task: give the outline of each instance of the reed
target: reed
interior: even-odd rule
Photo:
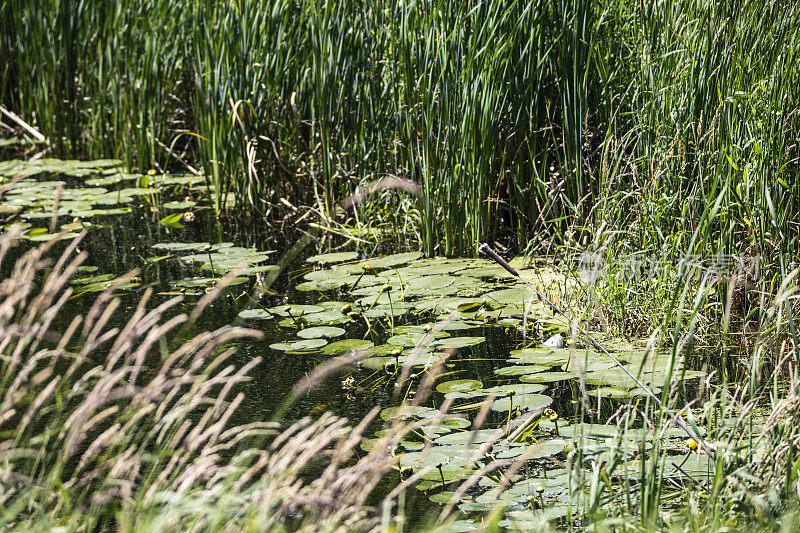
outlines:
[[[778,0],[748,0],[740,6],[711,1],[667,0],[648,3],[520,0],[453,2],[447,0],[307,2],[186,2],[125,0],[98,10],[83,1],[75,5],[5,0],[0,19],[0,102],[46,133],[55,155],[120,156],[136,169],[178,165],[165,146],[204,171],[218,211],[242,209],[259,218],[279,214],[282,199],[311,208],[325,224],[351,224],[388,217],[391,194],[367,202],[345,220],[334,209],[357,185],[388,176],[413,179],[423,192],[415,207],[400,202],[396,216],[418,218],[421,242],[428,255],[473,254],[476,241],[497,240],[519,251],[546,253],[555,245],[584,249],[602,225],[614,235],[608,251],[760,255],[766,278],[780,272],[778,257],[790,263],[800,251],[791,236],[797,213],[798,130],[800,10],[795,3]],[[719,198],[722,203],[714,220],[702,216]],[[687,249],[697,228],[701,236]]]

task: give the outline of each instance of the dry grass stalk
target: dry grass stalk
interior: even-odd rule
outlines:
[[[201,333],[161,354],[161,348],[176,328],[192,322],[212,300],[205,297],[190,317],[173,313],[182,298],[172,298],[149,309],[152,290],[145,291],[138,306],[122,328],[109,326],[120,305],[112,287],[98,295],[86,316],[63,317],[64,305],[73,294],[67,283],[86,256],[77,251],[77,238],[55,263],[47,258],[55,243],[48,241],[24,253],[9,269],[11,274],[0,283],[0,442],[0,501],[6,511],[0,513],[0,526],[80,521],[86,527],[122,526],[163,530],[238,529],[252,523],[264,528],[283,525],[288,516],[303,516],[300,522],[326,528],[368,528],[376,523],[366,500],[382,477],[397,464],[392,451],[412,426],[398,421],[389,438],[356,461],[355,451],[378,410],[352,428],[346,420],[327,413],[316,420],[303,419],[279,433],[277,423],[259,422],[236,426],[232,421],[245,396],[237,389],[260,359],[255,359],[240,368],[230,363],[232,342],[260,336],[255,331],[229,326]],[[0,262],[16,244],[14,234],[0,235]],[[295,391],[299,395],[335,368],[325,368]],[[309,465],[320,465],[318,477],[308,482]]]

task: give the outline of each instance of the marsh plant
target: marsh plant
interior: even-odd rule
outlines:
[[[476,240],[498,239],[517,249],[543,253],[555,245],[585,246],[603,222],[617,240],[609,252],[663,252],[674,246],[685,253],[762,255],[774,274],[780,253],[797,254],[790,222],[797,218],[798,125],[800,12],[796,1],[750,0],[740,4],[708,1],[666,0],[646,4],[622,1],[525,1],[309,2],[248,0],[239,2],[127,1],[104,5],[6,0],[0,4],[0,103],[42,130],[56,156],[120,157],[133,169],[197,166],[205,175],[219,211],[236,204],[257,216],[283,214],[287,205],[304,206],[327,226],[349,222],[335,216],[335,205],[360,183],[390,176],[415,180],[424,194],[404,204],[402,217],[411,216],[428,255],[472,254]],[[386,196],[368,201],[349,223],[388,217]],[[709,231],[687,251],[692,231],[707,225]],[[716,221],[703,216],[719,199],[721,210]]]
[[[456,508],[464,497],[489,487],[489,501],[519,481],[519,476],[543,458],[566,485],[566,498],[551,503],[553,486],[530,493],[531,511],[503,516],[502,500],[481,527],[548,528],[548,509],[560,515],[568,504],[562,526],[594,522],[596,527],[721,527],[747,517],[753,526],[777,519],[790,528],[799,485],[796,471],[798,436],[792,420],[800,416],[795,383],[782,400],[774,389],[774,410],[759,429],[752,428],[752,415],[761,400],[745,386],[712,386],[697,423],[708,428],[706,453],[695,443],[688,457],[676,459],[660,443],[670,426],[664,409],[632,403],[615,414],[620,431],[602,446],[583,440],[583,425],[561,426],[563,440],[530,441],[529,435],[546,414],[558,430],[558,415],[537,409],[512,415],[495,429],[481,429],[494,402],[513,401],[522,407],[525,397],[500,386],[482,402],[469,430],[447,435],[451,443],[464,443],[456,471],[467,468],[471,475],[453,478],[442,459],[440,442],[425,439],[464,417],[450,414],[460,395],[449,396],[437,409],[426,408],[455,348],[446,349],[442,359],[419,373],[414,363],[448,323],[445,319],[427,331],[405,364],[396,367],[396,397],[413,378],[414,394],[392,410],[380,435],[367,441],[380,408],[376,407],[354,425],[332,414],[290,421],[234,423],[245,397],[239,388],[260,358],[237,367],[230,358],[238,342],[260,336],[256,331],[232,326],[192,334],[195,322],[224,290],[225,281],[200,299],[188,315],[178,312],[179,297],[156,302],[148,289],[125,322],[115,319],[122,304],[111,287],[98,295],[84,316],[65,313],[74,291],[67,284],[85,258],[74,238],[59,256],[55,239],[22,251],[11,232],[0,237],[0,264],[7,274],[0,287],[0,393],[0,488],[2,524],[8,528],[86,530],[101,528],[136,530],[344,529],[357,530],[402,528],[411,517],[406,517],[405,493],[420,482],[443,503],[429,519],[443,523],[461,517]],[[340,371],[370,357],[366,350],[328,361],[295,386],[288,400],[299,397]],[[401,478],[371,501],[377,485],[395,470]],[[674,482],[676,472],[688,475],[694,489],[686,493]],[[639,460],[629,462],[630,442],[639,443]],[[786,305],[788,292],[782,292],[772,311]],[[664,384],[671,391],[681,387],[680,376]],[[475,390],[469,383],[453,382],[460,391]],[[409,456],[408,449],[422,435],[422,444]],[[521,454],[503,455],[505,449],[522,450]],[[584,390],[583,405],[592,402]],[[655,423],[656,438],[648,443]]]
[[[59,258],[51,259],[55,240],[21,252],[13,234],[0,236],[0,264],[7,275],[0,285],[0,512],[1,526],[26,530],[58,527],[81,531],[110,528],[160,531],[269,529],[287,526],[367,528],[374,524],[376,516],[365,503],[374,486],[391,469],[394,437],[359,459],[352,458],[369,417],[354,428],[344,419],[329,414],[282,425],[275,422],[232,423],[245,398],[237,389],[260,358],[236,368],[229,360],[237,342],[259,336],[256,331],[230,326],[191,335],[191,325],[221,291],[219,286],[199,301],[189,315],[177,312],[180,297],[153,304],[149,290],[124,323],[115,319],[121,304],[112,287],[97,296],[85,315],[70,316],[64,311],[74,291],[66,284],[86,256],[78,250],[80,239],[73,240]],[[304,477],[309,462],[321,464],[314,477]]]

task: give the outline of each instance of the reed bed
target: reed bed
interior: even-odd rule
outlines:
[[[6,0],[0,4],[0,102],[43,131],[55,155],[122,156],[132,168],[181,168],[187,160],[205,173],[219,211],[239,206],[258,218],[280,212],[281,199],[312,208],[327,225],[337,218],[334,206],[359,184],[388,176],[414,179],[425,195],[405,205],[406,214],[419,219],[419,234],[427,254],[471,254],[477,240],[497,240],[520,251],[547,252],[552,244],[584,247],[602,226],[615,233],[609,255],[632,250],[759,254],[778,273],[777,257],[797,257],[792,222],[797,216],[798,127],[800,10],[794,1],[749,0],[741,4],[666,0],[644,4],[606,0],[600,2],[538,1],[293,2],[289,1],[188,2],[127,0],[110,6]],[[362,206],[361,215],[385,218],[386,197]],[[691,235],[698,227],[704,229],[689,251]],[[719,200],[716,217],[706,216]]]

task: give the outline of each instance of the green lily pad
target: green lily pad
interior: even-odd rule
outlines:
[[[493,302],[506,305],[511,304],[526,304],[533,294],[530,290],[524,287],[516,288],[504,289],[487,293],[484,297]]]
[[[474,379],[461,379],[457,380],[454,380],[441,383],[437,385],[436,390],[442,394],[453,393],[453,392],[458,393],[470,392],[481,388],[483,384],[479,381]]]
[[[521,376],[520,380],[527,383],[545,383],[561,381],[577,378],[577,374],[573,372],[541,372],[543,373],[532,374]]]
[[[323,349],[323,353],[330,355],[336,355],[352,351],[364,350],[373,347],[374,345],[371,341],[360,339],[343,339],[345,340],[336,341],[328,345]]]
[[[531,364],[553,366],[566,364],[570,361],[571,355],[569,349],[541,348],[528,348],[520,350],[514,350],[510,352],[510,361],[520,364]]]
[[[261,320],[265,320],[273,317],[273,315],[263,309],[247,309],[242,311],[237,315],[241,318],[246,319]]]
[[[292,304],[287,306],[276,306],[268,309],[269,312],[275,315],[285,317],[293,316],[293,317],[298,318],[304,315],[311,315],[309,314],[324,312],[325,308],[314,305]]]
[[[297,332],[297,335],[302,338],[309,339],[327,337],[338,337],[345,334],[345,330],[341,328],[328,326],[317,326],[304,329]]]
[[[482,430],[464,431],[460,431],[437,437],[433,442],[438,446],[452,446],[456,445],[461,446],[469,444],[480,444],[492,441],[497,441],[502,434],[502,430],[483,429]]]
[[[93,283],[109,281],[115,278],[115,274],[99,274],[99,275],[77,278],[70,279],[70,283],[82,285]]]
[[[495,400],[491,406],[491,410],[505,412],[514,409],[518,409],[522,411],[532,411],[548,407],[552,403],[552,399],[548,396],[540,394],[519,394],[521,395],[506,396]]]
[[[506,395],[513,391],[515,395],[532,394],[536,394],[541,392],[547,388],[545,385],[528,383],[520,383],[516,384],[510,384],[492,387],[478,391],[486,395],[492,394],[499,395]]]
[[[421,406],[404,405],[402,406],[390,407],[381,411],[380,418],[386,421],[399,417],[403,419],[415,418],[420,419],[435,418],[440,416],[441,412],[437,409]]]
[[[283,351],[292,352],[297,352],[314,351],[328,344],[324,339],[313,338],[311,339],[306,339],[299,341],[283,343],[277,343],[270,345],[270,348]]]
[[[162,208],[173,210],[183,210],[188,209],[195,206],[197,202],[191,201],[173,201],[169,202],[162,203]]]
[[[419,252],[407,252],[405,253],[400,253],[367,260],[374,268],[388,268],[408,263],[420,258],[423,255]]]
[[[485,341],[485,337],[451,337],[447,338],[437,338],[431,344],[438,349],[460,348],[479,344]]]
[[[529,460],[539,459],[556,455],[564,451],[567,446],[567,442],[560,439],[552,439],[529,444],[521,444],[499,453],[496,456],[501,459],[513,459],[525,455]]]
[[[421,451],[417,452],[404,453],[398,457],[399,468],[411,468],[416,470],[431,466],[445,465],[449,460],[448,456],[431,451]]]
[[[307,324],[315,326],[320,325],[324,325],[343,324],[349,321],[350,319],[337,310],[328,310],[326,311],[318,312],[305,315],[303,317]],[[286,320],[292,320],[291,318]]]
[[[616,436],[620,430],[616,425],[605,425],[585,423],[579,423],[560,429],[560,435],[563,436],[575,438],[579,436],[583,436],[587,438],[598,439],[602,439]]]
[[[359,257],[357,252],[338,252],[334,253],[329,253],[314,255],[306,259],[306,262],[315,263],[337,263],[355,260]]]
[[[536,365],[513,365],[495,369],[494,373],[501,376],[516,376],[539,373],[549,370],[550,366]]]

